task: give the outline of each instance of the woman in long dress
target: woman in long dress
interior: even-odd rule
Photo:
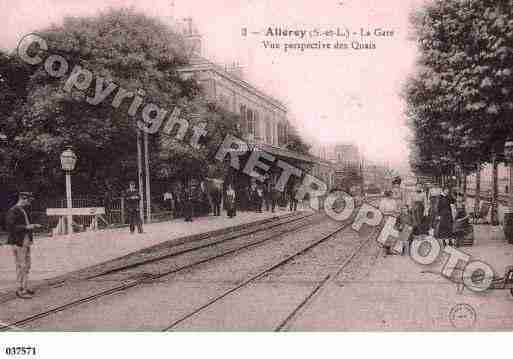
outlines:
[[[449,191],[446,187],[442,191],[438,200],[437,215],[437,221],[438,219],[437,227],[438,227],[435,231],[436,238],[441,239],[445,245],[452,245],[453,239],[453,220],[451,206],[455,202],[453,198],[449,195]]]
[[[426,205],[425,207],[426,198],[422,188],[419,183],[416,188],[416,192],[412,194],[410,206],[411,210],[411,215],[413,230],[413,235],[419,235],[427,232],[425,227],[424,229],[423,227],[425,223],[424,216]]]
[[[379,209],[383,216],[397,216],[398,214],[397,202],[392,196],[392,191],[385,191],[385,197],[380,200]],[[386,243],[383,245],[384,249],[384,256],[391,254],[391,247],[389,243]]]

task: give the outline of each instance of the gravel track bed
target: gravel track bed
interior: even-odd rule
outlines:
[[[155,325],[145,324],[148,316],[148,312],[154,313],[154,309],[159,307],[163,300],[156,295],[160,290],[172,292],[174,309],[167,308],[160,311],[165,312],[176,309],[180,315],[184,312],[180,309],[188,310],[192,298],[182,296],[181,286],[195,288],[196,292],[184,291],[200,302],[207,300],[213,295],[225,290],[226,286],[230,286],[280,258],[314,240],[310,235],[300,236],[296,233],[290,232],[277,238],[226,257],[219,258],[172,275],[163,277],[155,283],[146,283],[122,292],[96,299],[94,302],[83,304],[35,321],[23,329],[64,330],[126,330],[134,330],[147,327],[152,330],[158,329],[159,320],[153,320]],[[141,271],[142,267],[138,267],[136,272],[109,275],[108,278],[99,278],[87,282],[109,284],[122,282],[136,275],[147,273],[151,270],[155,273],[159,272],[163,269],[169,270],[174,266],[190,263],[196,252],[191,252],[174,261],[143,266],[145,271]],[[322,223],[302,229],[300,233],[309,232],[317,238],[340,224],[332,223],[327,227],[324,220]],[[127,315],[131,318],[138,317],[141,321],[131,321],[131,325],[140,324],[132,328],[127,326],[124,319]],[[203,255],[209,256],[220,252],[218,247],[214,252],[208,250],[206,254],[201,250]],[[260,235],[262,239],[266,234],[257,234],[250,237],[250,241],[256,241]],[[233,242],[227,242],[221,245],[225,252],[229,246],[234,246]],[[203,292],[208,294],[205,298],[198,289],[198,285],[204,288]],[[167,323],[173,321],[173,317],[167,317]],[[306,240],[298,240],[298,237],[309,238]],[[140,304],[136,304],[135,298],[139,298]],[[156,290],[160,286],[167,289]],[[108,313],[108,315],[98,315],[98,313]],[[131,311],[126,312],[127,306]],[[96,318],[93,322],[89,318]]]

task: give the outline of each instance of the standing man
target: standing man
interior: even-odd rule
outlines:
[[[216,216],[220,216],[220,212],[222,196],[221,190],[217,184],[214,184],[212,189],[211,196],[213,208],[213,215]]]
[[[136,188],[136,185],[134,181],[129,181],[129,188],[125,194],[125,200],[127,211],[130,229],[130,233],[133,234],[135,230],[135,225],[137,225],[138,233],[143,233],[142,222],[140,217],[139,208],[140,197],[139,193]]]
[[[272,213],[275,213],[275,209],[277,205],[277,203],[280,194],[277,188],[276,189],[275,181],[272,181],[270,185],[271,201],[271,205]]]
[[[297,205],[298,201],[296,197],[297,197],[297,190],[295,185],[292,185],[290,188],[289,192],[290,204],[290,208],[289,206],[290,211],[296,211],[297,209]]]
[[[271,190],[271,185],[269,177],[267,175],[266,180],[263,185],[263,194],[265,205],[265,210],[268,211],[270,210],[271,204],[271,195],[272,197]]]
[[[194,190],[192,185],[189,180],[189,182],[185,189],[184,198],[184,209],[185,221],[187,222],[191,222],[193,221],[194,209]]]
[[[27,299],[33,298],[34,292],[28,288],[28,277],[31,265],[31,246],[33,242],[33,229],[41,227],[39,224],[31,224],[30,217],[27,208],[34,199],[32,192],[20,192],[18,202],[14,206],[10,208],[6,214],[6,226],[8,233],[8,239],[7,244],[12,245],[16,268],[17,283],[18,287],[15,294],[20,298]]]

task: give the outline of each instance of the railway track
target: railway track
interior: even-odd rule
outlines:
[[[218,240],[213,240],[206,244],[197,245],[162,255],[107,271],[101,274],[88,277],[87,280],[99,280],[113,274],[128,272],[128,277],[125,282],[110,288],[93,293],[27,316],[7,324],[0,325],[0,331],[6,331],[14,328],[18,329],[28,324],[68,309],[97,300],[103,297],[138,286],[142,284],[161,279],[165,277],[223,257],[229,256],[276,239],[285,234],[300,230],[322,220],[322,216],[314,214],[308,214],[279,223],[275,223],[269,227],[246,230],[241,233],[233,234]],[[218,246],[241,239],[247,239],[245,244],[209,255],[163,271],[153,272],[142,271],[134,274],[132,270],[157,263],[161,263],[188,254]],[[255,240],[251,237],[257,234],[264,234],[262,238]]]
[[[327,275],[320,281],[318,285],[314,287],[301,303],[294,308],[291,312],[274,330],[275,332],[286,331],[293,321],[297,319],[302,312],[306,310],[309,305],[313,302],[315,298],[319,296],[323,289],[336,280],[336,279],[342,272],[362,250],[369,242],[375,238],[373,234],[371,234],[368,239],[359,244],[334,272]]]
[[[41,311],[28,313],[0,327],[1,331],[19,329],[53,315],[84,304],[93,302],[101,298],[133,288],[143,284],[160,280],[170,280],[164,277],[194,268],[217,259],[235,255],[243,251],[253,248],[314,225],[321,222],[325,216],[314,215],[304,215],[283,221],[279,221],[266,228],[253,228],[212,239],[207,243],[188,244],[184,247],[180,247],[140,261],[122,266],[88,277],[87,281],[119,281],[119,278],[110,278],[114,276],[125,276],[119,284],[109,288],[84,295],[54,306],[48,307]],[[352,221],[348,222],[327,235],[266,268],[217,296],[192,312],[172,322],[163,330],[173,330],[177,325],[252,282],[264,276],[273,270],[280,267],[332,238],[350,225]],[[283,330],[311,301],[336,274],[331,274],[324,279],[290,314],[275,330]],[[194,260],[188,260],[177,265],[172,261],[187,255],[195,255]],[[358,248],[344,263],[348,263],[356,254],[371,238],[362,243]],[[199,255],[203,251],[207,251]]]
[[[272,264],[238,284],[226,290],[220,294],[212,298],[205,303],[174,321],[161,331],[172,331],[181,324],[191,319],[200,314],[205,310],[215,305],[230,295],[237,293],[245,287],[269,274],[275,270],[294,260],[322,244],[334,238],[340,233],[352,225],[352,218],[328,234],[296,251],[292,254]],[[361,251],[369,242],[375,238],[373,231],[370,236],[359,244],[335,271],[325,276],[306,296],[298,305],[293,308],[289,315],[274,328],[274,331],[283,331],[299,315],[328,284],[335,280],[338,276]]]

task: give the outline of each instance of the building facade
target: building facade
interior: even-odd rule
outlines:
[[[278,147],[287,144],[289,125],[287,117],[287,108],[281,102],[244,80],[241,68],[236,65],[229,67],[224,67],[214,63],[203,56],[203,48],[201,37],[190,19],[184,19],[177,27],[184,36],[191,55],[189,65],[182,67],[178,72],[185,78],[195,78],[201,86],[208,100],[216,103],[228,111],[239,114],[241,119],[241,129],[246,141],[265,144]]]
[[[203,54],[203,48],[201,37],[190,19],[177,23],[177,28],[184,36],[191,55],[188,65],[178,69],[184,79],[193,78],[200,84],[204,93],[208,100],[216,103],[226,110],[238,114],[240,118],[240,126],[245,140],[249,143],[255,144],[259,149],[270,153],[277,158],[283,160],[324,181],[331,188],[333,181],[334,169],[331,163],[314,156],[295,153],[284,148],[288,141],[289,125],[287,110],[286,106],[278,100],[244,80],[241,66],[234,65],[229,67],[216,64],[206,58]]]

